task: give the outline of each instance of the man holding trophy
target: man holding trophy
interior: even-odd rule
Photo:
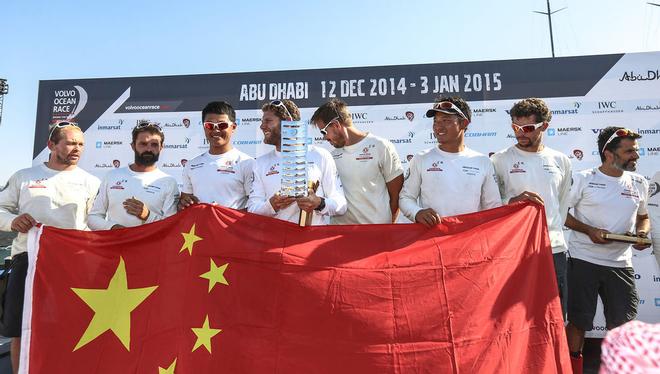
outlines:
[[[623,127],[607,127],[600,132],[597,143],[602,165],[574,174],[568,204],[571,209],[564,224],[573,231],[568,242],[569,253],[568,272],[568,325],[566,329],[572,365],[575,373],[582,373],[582,350],[585,332],[592,329],[599,295],[603,303],[606,327],[610,330],[636,318],[639,299],[635,285],[631,246],[639,250],[649,247],[647,236],[650,227],[647,209],[648,193],[648,183],[644,177],[635,173],[639,152],[637,141],[642,136]],[[635,236],[621,235],[634,232]]]
[[[334,160],[327,150],[306,143],[306,124],[300,122],[300,111],[292,100],[276,100],[261,106],[263,111],[261,129],[264,134],[264,143],[274,145],[275,149],[257,158],[254,169],[254,179],[248,203],[248,211],[254,213],[301,224],[322,225],[328,224],[328,217],[345,213],[347,205]],[[283,145],[283,140],[293,139],[291,143]]]

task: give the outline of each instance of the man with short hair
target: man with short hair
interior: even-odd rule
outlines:
[[[324,104],[316,110],[311,119],[327,141],[335,148],[331,153],[335,162],[347,201],[347,210],[345,214],[331,217],[330,224],[377,224],[394,223],[398,215],[399,194],[403,184],[403,169],[394,145],[386,139],[361,131],[353,125],[350,112],[346,103],[336,98]]]
[[[307,155],[307,174],[310,182],[319,182],[316,190],[310,189],[307,197],[291,197],[280,194],[281,183],[280,168],[280,163],[282,159],[281,148],[281,121],[300,121],[300,111],[294,102],[290,100],[276,100],[262,106],[262,122],[260,127],[264,134],[264,143],[274,145],[275,149],[257,158],[254,170],[254,180],[253,187],[248,204],[248,211],[259,214],[297,223],[299,219],[300,211],[303,210],[312,215],[311,225],[323,225],[328,223],[327,218],[332,216],[344,214],[347,205],[334,161],[330,153],[326,150],[309,144]]]
[[[245,210],[252,182],[253,158],[233,147],[231,143],[232,136],[237,127],[235,110],[231,105],[223,101],[215,101],[206,105],[202,112],[203,125],[205,136],[209,143],[209,151],[187,161],[182,173],[183,185],[179,205],[179,210],[199,202],[216,204],[235,209]]]
[[[163,147],[164,134],[159,124],[147,121],[140,121],[132,131],[132,138],[131,147],[134,153],[134,163],[126,167],[113,170],[107,173],[102,183],[89,216],[89,227],[93,230],[106,230],[137,226],[163,219],[176,213],[179,193],[176,179],[160,170],[156,165]]]
[[[571,162],[567,156],[544,145],[543,136],[552,118],[551,112],[543,100],[536,98],[527,98],[514,104],[510,111],[513,132],[518,143],[491,156],[496,173],[500,191],[504,203],[526,200],[544,204],[549,236],[551,243],[554,262],[554,266],[562,309],[564,317],[567,309],[566,252],[567,248],[563,233],[563,228],[566,217],[568,200],[571,182]]]
[[[615,242],[605,239],[605,233],[623,234],[629,232],[646,238],[650,227],[647,209],[648,194],[648,183],[644,177],[635,173],[639,152],[637,141],[641,136],[628,129],[620,127],[607,127],[601,131],[598,137],[598,148],[602,164],[597,167],[574,174],[568,204],[572,211],[568,213],[565,225],[573,230],[568,242],[569,253],[568,268],[568,324],[566,330],[573,369],[575,373],[582,373],[582,352],[585,332],[592,329],[599,294],[603,303],[607,330],[611,330],[635,318],[639,300],[635,285],[631,245],[624,242]],[[645,249],[648,245],[635,244],[634,249]]]
[[[501,206],[501,199],[495,179],[493,165],[488,157],[465,146],[464,137],[471,119],[471,111],[468,104],[461,97],[440,97],[426,114],[427,118],[433,118],[433,133],[438,141],[438,145],[415,155],[410,162],[409,171],[401,192],[399,204],[402,212],[409,220],[431,227],[440,223],[441,217],[464,214]]]
[[[0,229],[4,231],[15,231],[19,233],[12,243],[12,261],[3,308],[1,336],[12,337],[11,348],[11,360],[14,373],[18,371],[20,352],[20,343],[25,283],[28,265],[27,250],[27,231],[38,223],[54,227],[83,230],[88,229],[87,217],[100,183],[98,179],[77,166],[84,149],[83,133],[76,123],[63,121],[52,126],[47,143],[50,153],[49,160],[45,163],[21,170],[12,175],[5,187],[0,190]]]

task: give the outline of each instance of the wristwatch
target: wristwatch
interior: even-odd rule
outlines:
[[[322,211],[325,207],[326,206],[325,199],[322,197],[320,197],[321,201],[319,205],[313,210],[318,211]]]

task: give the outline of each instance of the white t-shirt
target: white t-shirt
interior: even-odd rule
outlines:
[[[466,147],[462,152],[452,153],[442,151],[437,146],[413,156],[409,168],[410,172],[405,181],[400,196],[400,209],[407,218],[414,222],[416,214],[422,209],[431,208],[442,217],[469,213],[501,206],[501,197],[496,183],[493,165],[488,157]]]
[[[31,215],[36,221],[46,225],[61,228],[84,230],[88,230],[87,216],[98,190],[100,182],[97,178],[78,167],[68,171],[59,171],[48,168],[44,163],[29,168],[20,170],[11,177],[6,185],[0,192],[0,229],[4,231],[11,231],[11,223],[18,215],[26,213]],[[27,235],[19,232],[12,245],[12,256],[27,251]]]
[[[569,207],[572,208],[570,213],[579,221],[588,225],[614,233],[621,234],[628,232],[634,233],[637,215],[647,215],[647,204],[648,182],[641,175],[625,171],[621,177],[612,177],[604,174],[596,167],[575,173],[569,197]],[[608,244],[596,244],[591,241],[588,235],[572,230],[568,244],[570,256],[599,265],[613,267],[632,267],[632,252],[630,243],[612,242]]]
[[[392,216],[389,201],[389,195],[386,184],[403,173],[403,169],[397,152],[392,143],[385,139],[370,134],[355,144],[338,149],[334,149],[331,153],[336,164],[348,205],[345,214],[331,217],[330,224],[379,224],[392,223]]]
[[[660,266],[660,171],[657,171],[653,177],[649,185],[648,198],[648,202],[647,207],[651,225],[651,231],[650,236],[653,242],[653,250],[659,266]]]
[[[268,200],[281,188],[280,166],[281,158],[281,152],[273,150],[257,158],[254,170],[254,181],[248,204],[248,211],[254,213],[296,223],[298,222],[300,210],[295,202],[289,206],[276,212]],[[307,154],[307,171],[309,181],[320,181],[319,186],[316,192],[317,196],[325,198],[325,208],[320,211],[313,211],[312,225],[327,225],[327,216],[341,215],[345,213],[347,205],[335,164],[330,153],[324,149],[310,145]]]
[[[560,253],[567,250],[566,242],[563,233],[563,228],[566,217],[568,198],[571,182],[571,161],[566,155],[547,147],[538,152],[525,152],[514,145],[493,155],[491,159],[494,165],[500,192],[504,203],[508,203],[510,199],[525,191],[536,192],[543,199],[551,244],[553,253]]]
[[[245,209],[252,181],[253,158],[235,148],[227,152],[219,155],[213,155],[207,152],[200,155],[187,162],[182,174],[183,186],[181,192],[195,195],[202,203],[215,203],[227,207],[237,209]]]
[[[134,172],[128,166],[108,172],[103,180],[88,219],[90,229],[95,230],[109,230],[116,224],[128,227],[138,226],[144,223],[150,223],[170,216],[176,213],[176,207],[179,193],[176,179],[158,169],[148,172]],[[144,222],[137,217],[126,212],[122,202],[133,197],[146,205],[150,212],[148,218]]]

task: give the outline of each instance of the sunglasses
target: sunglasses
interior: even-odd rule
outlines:
[[[230,125],[230,123],[226,122],[203,122],[203,127],[208,130],[226,130]]]
[[[545,122],[540,122],[540,123],[525,125],[519,125],[515,123],[511,124],[514,131],[515,132],[530,133],[536,130],[542,126],[543,126]]]
[[[467,117],[454,103],[447,101],[443,101],[438,103],[437,103],[433,106],[433,110],[453,111],[464,119],[468,120],[467,119]]]
[[[328,134],[327,129],[332,123],[338,120],[339,120],[340,117],[337,116],[329,121],[323,128],[319,130],[322,135],[325,136]]]
[[[62,128],[72,126],[78,128],[79,128],[78,124],[74,122],[68,121],[59,121],[52,125],[48,138],[51,142],[52,140],[52,136],[56,128]]]
[[[283,102],[278,100],[275,100],[270,102],[270,105],[279,107],[280,106],[285,110],[288,116],[289,120],[293,121],[293,118],[291,114],[286,106]]]
[[[159,123],[156,122],[142,121],[138,123],[135,128],[137,130],[145,128],[150,127],[156,128],[158,131],[162,132],[162,129]]]
[[[605,150],[609,143],[610,143],[615,139],[621,137],[636,137],[638,134],[635,133],[631,130],[623,128],[618,130],[613,133],[604,145],[600,153],[604,153]]]

